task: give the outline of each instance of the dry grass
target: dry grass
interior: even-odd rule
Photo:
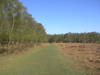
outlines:
[[[93,69],[100,70],[100,44],[88,44],[82,43],[84,44],[80,43],[57,43],[59,44],[55,44],[60,48],[61,53],[66,57],[68,56],[72,57],[73,60],[75,60],[80,63],[79,65],[89,68]]]
[[[44,43],[36,43],[38,44],[30,43],[19,43],[17,44],[5,45],[1,46],[0,44],[0,54],[6,55],[9,54],[20,54],[24,52],[26,52],[30,49],[28,48],[39,48],[37,47],[48,45]]]

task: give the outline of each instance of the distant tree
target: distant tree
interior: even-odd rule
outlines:
[[[48,35],[49,38],[48,39],[49,42],[60,42],[58,43],[62,42],[66,43],[70,42],[75,43],[100,43],[100,33],[92,32],[90,33],[68,33],[64,34],[52,35]]]

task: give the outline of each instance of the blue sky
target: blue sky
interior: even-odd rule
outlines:
[[[20,0],[27,9],[30,14],[32,14],[33,18],[35,18],[35,20],[43,24],[45,29],[46,29],[46,32],[50,34],[58,34],[72,32],[79,32],[77,33],[84,32],[94,32],[92,31],[100,32],[100,0]]]

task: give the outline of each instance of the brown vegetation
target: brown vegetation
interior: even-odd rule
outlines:
[[[71,58],[74,60],[75,60],[81,64],[78,65],[84,66],[88,68],[100,70],[100,44],[92,44],[78,43],[57,43],[59,44],[55,44],[60,48],[60,50],[65,57],[67,58],[67,56],[73,57]]]
[[[29,51],[31,47],[32,48],[38,48],[38,47],[46,45],[47,44],[41,43],[35,43],[37,44],[31,43],[15,43],[17,44],[4,45],[0,45],[0,54],[6,55],[11,54],[21,54],[21,53]],[[32,49],[32,50],[33,50],[34,49]]]

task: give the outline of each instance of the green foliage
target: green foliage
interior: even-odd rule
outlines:
[[[78,43],[100,43],[100,33],[92,32],[88,33],[69,33],[65,34],[53,35],[48,35],[48,42],[60,42],[58,43],[62,42],[67,43],[67,42]]]
[[[41,42],[45,41],[45,37],[46,33],[42,25],[42,24],[36,22],[32,17],[27,11],[25,7],[17,0],[1,0],[0,3],[0,42],[1,44],[6,41],[9,41],[5,43],[11,43],[12,41],[17,42],[26,41],[24,42],[29,41],[27,42],[31,41],[36,42]]]

